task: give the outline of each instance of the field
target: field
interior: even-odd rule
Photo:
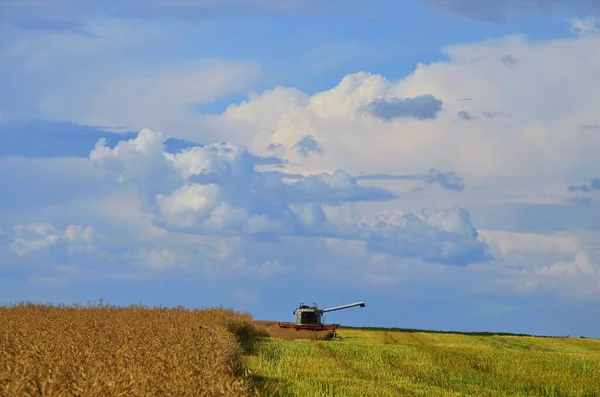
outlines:
[[[249,315],[222,308],[191,310],[179,308],[114,307],[102,304],[70,307],[23,304],[9,307],[0,307],[0,396],[132,396],[165,395],[190,396],[420,396],[600,396],[600,340],[577,338],[549,338],[502,335],[468,335],[396,330],[340,328],[338,338],[330,339],[327,332],[319,333],[279,329],[273,322],[255,321]]]
[[[251,396],[249,383],[240,364],[241,355],[248,352],[257,331],[250,316],[221,308],[191,311],[180,308],[113,307],[101,304],[78,307],[63,307],[23,304],[9,307],[0,307],[0,396],[7,396],[189,396]]]
[[[550,338],[497,335],[467,335],[444,333],[400,332],[341,328],[338,332],[339,338],[327,341],[305,339],[289,340],[271,338],[260,342],[254,354],[245,357],[245,364],[253,373],[255,386],[276,396],[523,396],[600,396],[600,340],[572,338]]]

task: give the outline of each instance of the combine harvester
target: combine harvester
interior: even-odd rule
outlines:
[[[323,314],[329,312],[345,309],[357,306],[365,307],[365,302],[360,302],[344,305],[326,309],[318,309],[317,304],[313,302],[313,306],[308,306],[301,303],[298,308],[294,310],[295,319],[295,323],[283,322],[278,322],[278,326],[281,328],[293,328],[297,330],[326,331],[332,332],[334,337],[339,324],[324,324],[323,319]]]

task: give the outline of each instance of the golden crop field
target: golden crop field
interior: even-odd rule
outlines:
[[[516,336],[484,336],[414,332],[393,332],[381,330],[342,329],[337,332],[341,338],[328,341],[306,339],[288,340],[274,338],[261,341],[254,353],[244,358],[245,364],[253,373],[255,385],[270,392],[274,396],[342,396],[346,397],[395,396],[600,396],[600,340],[572,338],[548,338]]]
[[[239,363],[246,346],[254,339],[256,330],[250,316],[221,308],[191,311],[181,308],[148,308],[135,306],[120,308],[100,304],[77,307],[57,307],[46,305],[22,304],[8,307],[0,307],[0,396],[251,396],[248,380]]]

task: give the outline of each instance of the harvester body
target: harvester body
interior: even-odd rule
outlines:
[[[278,325],[282,328],[294,328],[297,330],[304,329],[318,331],[327,330],[335,332],[339,324],[332,324],[326,325],[323,321],[323,314],[329,312],[345,309],[358,306],[365,307],[364,301],[354,303],[326,309],[319,309],[315,302],[312,306],[308,306],[301,303],[298,308],[294,310],[295,319],[295,323],[285,323],[279,322]]]

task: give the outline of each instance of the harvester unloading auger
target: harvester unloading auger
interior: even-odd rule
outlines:
[[[295,319],[295,323],[283,322],[278,322],[278,326],[282,328],[294,328],[298,330],[327,331],[335,332],[339,324],[323,324],[323,314],[329,312],[345,309],[358,306],[365,307],[365,303],[363,301],[354,303],[335,307],[326,309],[318,309],[316,302],[312,306],[308,306],[301,303],[298,308],[294,310]]]

